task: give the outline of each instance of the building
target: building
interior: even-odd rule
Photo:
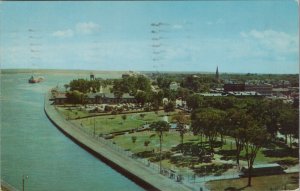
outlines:
[[[130,72],[123,73],[122,76],[123,80],[125,78],[131,77],[139,75],[138,74],[132,71],[128,71]]]
[[[121,98],[117,98],[113,93],[101,93],[97,92],[99,93],[90,93],[86,94],[85,98],[85,103],[90,104],[111,104],[130,103],[136,103],[136,101],[135,97],[128,94],[129,93],[123,94]],[[55,102],[53,103],[59,105],[67,103],[67,98],[66,93],[57,93],[56,91],[55,95],[54,93],[51,100]]]
[[[95,75],[91,73],[90,76],[90,81],[95,80]]]
[[[135,97],[130,95],[127,93],[123,94],[121,98],[117,98],[113,93],[103,93],[101,97],[99,99],[98,97],[99,103],[106,104],[111,104],[128,103],[136,103],[136,101]]]
[[[227,91],[228,95],[235,96],[260,96],[262,95],[254,91],[239,91],[241,92],[237,91],[229,91],[228,93]]]
[[[284,173],[283,169],[279,164],[275,163],[271,164],[269,164],[253,165],[252,172],[252,176],[258,176],[269,175],[280,174]],[[241,171],[242,173],[243,174],[239,175],[243,177],[248,176],[248,168],[246,167],[242,167]]]
[[[67,101],[67,97],[65,93],[59,93],[55,94],[55,95],[52,99],[54,102],[54,104],[59,105],[65,104]]]
[[[227,92],[235,91],[239,91],[242,92],[240,91],[245,91],[245,84],[243,83],[226,83],[228,84],[224,84],[224,91]]]
[[[255,92],[258,94],[256,95],[271,96],[272,94],[272,92],[273,88],[271,84],[265,84],[267,83],[261,84],[239,83],[231,83],[233,84],[227,83],[229,84],[224,84],[224,91],[227,92]]]
[[[291,90],[287,88],[273,88],[272,91],[273,96],[281,97],[284,96],[290,96],[291,94]]]
[[[91,94],[87,94],[87,98],[86,98],[88,103],[93,104],[111,104],[128,103],[135,103],[136,101],[135,97],[130,95],[127,93],[123,94],[122,97],[119,98],[117,97],[112,93],[89,93]]]
[[[197,95],[200,95],[206,97],[220,97],[227,96],[227,94],[221,93],[200,93]]]
[[[252,92],[250,91],[254,91],[264,96],[271,96],[272,94],[272,90],[273,88],[271,84],[245,84],[245,91]]]

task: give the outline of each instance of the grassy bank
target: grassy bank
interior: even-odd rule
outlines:
[[[293,190],[298,188],[299,186],[299,174],[297,173],[293,173],[291,174],[276,175],[268,176],[253,177],[252,182],[252,186],[250,187],[246,187],[248,179],[246,178],[227,180],[223,180],[213,181],[206,183],[206,185],[210,190],[214,191],[231,190],[258,191],[280,190]]]

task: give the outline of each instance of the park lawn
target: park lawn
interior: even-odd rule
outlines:
[[[253,177],[252,180],[252,186],[250,187],[246,187],[248,179],[246,178],[237,179],[225,180],[209,181],[211,182],[206,183],[206,186],[210,189],[208,190],[216,191],[220,191],[225,190],[229,188],[233,188],[230,190],[235,190],[254,191],[275,190],[293,190],[299,187],[299,183],[298,182],[299,178],[299,174],[297,173],[293,173],[291,174],[287,174],[277,175],[267,176]]]
[[[159,138],[155,131],[144,131],[142,132],[137,132],[129,134],[122,135],[114,137],[113,140],[116,144],[135,153],[146,151],[150,151],[154,149],[155,152],[159,152]],[[180,142],[180,139],[181,140],[178,132],[176,131],[171,130],[171,131],[164,133],[163,141],[162,146],[163,151],[167,151],[181,143]],[[185,134],[184,137],[184,143],[193,137],[195,137],[191,134]],[[147,147],[143,145],[146,140],[147,141],[148,139],[150,143]],[[135,143],[132,142],[132,137],[134,136],[137,138]]]
[[[273,163],[280,160],[295,160],[299,158],[286,155],[288,156],[282,156],[274,157],[276,156],[269,157],[271,156],[266,156],[263,152],[263,148],[261,148],[258,152],[254,162],[256,164],[260,164]],[[221,150],[227,150],[236,149],[234,139],[230,137],[226,137],[227,140],[225,144],[223,145]],[[240,160],[245,160],[245,150],[243,150],[240,154]],[[277,149],[279,149],[278,147]]]
[[[74,110],[68,110],[67,108],[57,107],[56,107],[61,114],[63,114],[63,116],[67,119],[72,119],[70,120],[83,117],[90,116],[90,113],[89,113],[85,111],[81,111],[76,109],[77,110],[72,109]]]
[[[123,131],[133,129],[140,127],[146,123],[144,122],[139,120],[135,120],[131,118],[130,119],[130,115],[127,115],[127,119],[125,120],[122,119],[122,115],[109,115],[105,116],[100,116],[88,118],[81,119],[74,121],[80,124],[85,128],[86,128],[91,131],[95,130],[94,129],[94,118],[95,120],[95,128],[96,134],[105,134],[119,131]]]
[[[95,128],[96,134],[105,134],[115,132],[122,131],[139,128],[140,127],[145,124],[153,122],[158,120],[162,120],[162,117],[167,114],[161,110],[158,114],[155,114],[155,112],[147,112],[139,113],[125,114],[111,115],[99,116],[81,119],[76,120],[75,122],[81,125],[91,131],[95,130],[94,129],[94,117],[95,119]],[[172,112],[168,118],[170,118],[177,112]],[[124,121],[122,118],[123,115],[126,115],[126,119]],[[139,115],[141,114],[146,114],[143,118]]]
[[[154,112],[148,112],[138,113],[134,114],[134,118],[137,120],[142,120],[146,122],[153,122],[159,120],[160,120],[165,116],[169,117],[168,118],[169,123],[172,119],[172,115],[173,116],[178,113],[176,111],[167,113],[163,111],[158,111],[157,114]],[[141,113],[142,114],[146,115],[143,117],[141,117]]]

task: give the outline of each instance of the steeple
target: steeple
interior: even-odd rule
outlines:
[[[218,82],[219,80],[219,74],[218,67],[217,65],[216,72],[216,76],[215,77]]]

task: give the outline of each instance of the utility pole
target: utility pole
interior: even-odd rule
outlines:
[[[24,176],[23,174],[22,179],[22,191],[26,190],[25,189],[25,180],[28,179],[28,176]]]
[[[94,117],[94,137],[95,135],[95,115]]]

